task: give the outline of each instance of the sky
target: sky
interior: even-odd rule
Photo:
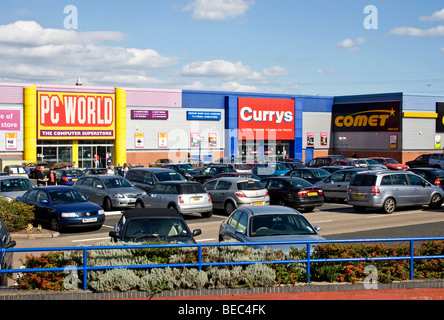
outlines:
[[[444,95],[444,1],[438,0],[182,0],[0,0],[0,82],[10,83],[74,85],[79,77],[84,86],[100,86],[270,93],[332,96],[394,92]]]

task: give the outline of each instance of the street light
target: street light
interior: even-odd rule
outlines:
[[[345,142],[347,138],[345,137],[339,137],[339,141],[341,141],[342,155],[343,157],[344,153],[344,140]]]

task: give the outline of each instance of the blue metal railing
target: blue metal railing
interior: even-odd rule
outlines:
[[[306,241],[284,241],[262,242],[237,242],[215,243],[175,244],[126,245],[116,246],[61,247],[31,248],[23,248],[3,249],[4,253],[9,252],[45,252],[68,251],[83,251],[83,265],[76,267],[69,267],[69,271],[83,271],[83,290],[87,290],[87,275],[88,271],[124,268],[133,269],[143,269],[168,267],[172,268],[177,267],[197,267],[200,272],[203,267],[214,266],[243,265],[257,264],[258,263],[265,264],[274,263],[278,264],[295,263],[307,264],[308,284],[311,280],[310,270],[312,263],[331,262],[346,262],[396,260],[410,260],[410,280],[413,280],[414,268],[414,260],[440,259],[444,259],[444,255],[414,256],[414,242],[435,241],[444,241],[444,237],[425,237],[423,238],[388,238],[366,239],[328,240]],[[409,256],[383,257],[343,258],[319,259],[312,259],[308,253],[307,259],[285,260],[248,261],[226,262],[202,262],[202,248],[207,247],[240,246],[265,246],[288,245],[305,244],[307,252],[311,252],[312,245],[331,243],[373,243],[376,242],[409,242]],[[88,266],[87,252],[93,250],[135,249],[172,248],[180,248],[182,247],[196,247],[198,251],[197,263],[163,264],[126,265],[100,266]],[[0,270],[0,273],[25,273],[48,272],[62,272],[66,271],[66,267],[62,268],[33,268]]]

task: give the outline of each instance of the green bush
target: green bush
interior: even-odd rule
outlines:
[[[22,230],[26,228],[29,224],[33,222],[34,218],[34,206],[29,205],[15,200],[9,201],[4,199],[0,197],[0,217],[4,222],[10,232],[14,232]]]

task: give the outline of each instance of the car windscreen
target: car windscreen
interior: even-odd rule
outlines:
[[[313,185],[311,183],[304,179],[295,178],[291,178],[290,180],[289,178],[289,183],[294,187],[298,187],[296,188],[303,187],[313,187]]]
[[[183,176],[176,172],[172,171],[172,172],[167,171],[165,172],[157,172],[153,174],[157,177],[157,179],[160,181],[186,181],[186,180]]]
[[[104,179],[103,180],[104,183],[106,188],[115,188],[128,187],[132,187],[132,184],[127,180],[123,178],[113,177],[112,178]]]
[[[65,173],[67,177],[77,177],[83,175],[82,171],[80,170],[66,170]]]
[[[74,189],[72,190],[59,190],[49,191],[49,195],[53,204],[63,204],[72,203],[83,202],[87,201],[85,197],[78,191]]]
[[[5,179],[0,181],[0,191],[3,192],[8,192],[25,191],[34,188],[34,186],[30,180],[26,179]]]
[[[252,216],[250,223],[250,234],[252,237],[267,236],[292,235],[304,235],[302,234],[311,235],[316,234],[316,232],[304,217],[300,215],[294,214],[269,214],[265,215]]]
[[[179,188],[179,193],[182,194],[189,194],[202,193],[206,193],[206,191],[204,187],[200,184],[195,183],[197,184],[192,183],[194,184],[182,184],[178,186]]]
[[[350,183],[351,186],[374,186],[376,181],[376,177],[375,175],[361,174],[357,174],[352,180]]]
[[[260,181],[254,180],[247,180],[249,181],[238,182],[237,184],[238,190],[254,190],[263,189],[263,187]]]
[[[185,164],[183,165],[177,165],[177,167],[178,169],[183,171],[186,172],[195,171],[195,170],[191,165]]]
[[[125,233],[123,237],[125,241],[153,241],[157,240],[168,241],[173,241],[178,238],[184,237],[191,238],[191,236],[182,219],[168,218],[142,218],[140,219],[129,219],[126,223]]]
[[[319,170],[313,170],[311,171],[314,176],[319,178],[322,177],[326,177],[330,175],[331,174],[327,171],[322,169],[317,169]]]

